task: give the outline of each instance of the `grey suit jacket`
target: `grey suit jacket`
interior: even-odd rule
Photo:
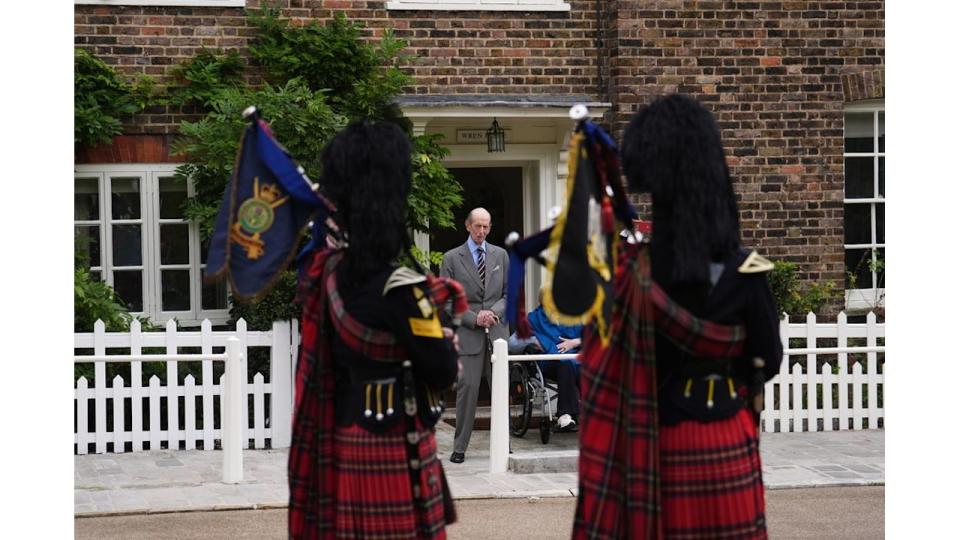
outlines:
[[[476,319],[478,312],[485,309],[493,311],[499,318],[501,323],[489,328],[489,338],[491,342],[496,339],[507,339],[509,334],[505,315],[507,287],[508,264],[509,260],[506,250],[487,242],[485,287],[481,284],[474,260],[466,243],[445,253],[440,268],[440,275],[448,277],[460,282],[466,293],[469,306],[468,312],[464,314],[461,326],[457,331],[461,356],[482,355],[486,344],[486,335],[483,328],[476,325]]]

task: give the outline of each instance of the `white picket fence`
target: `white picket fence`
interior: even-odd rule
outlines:
[[[835,322],[819,323],[813,313],[808,314],[805,323],[790,323],[786,318],[780,322],[780,335],[785,350],[779,374],[765,384],[764,409],[761,415],[761,431],[766,432],[792,432],[873,429],[880,428],[884,417],[883,396],[884,346],[877,341],[885,338],[885,325],[877,322],[872,312],[867,315],[865,323],[849,323],[845,314],[839,314]],[[574,355],[508,355],[506,340],[497,340],[494,344],[492,379],[490,453],[490,473],[506,472],[509,447],[508,436],[508,361],[559,360],[569,358]],[[804,346],[790,348],[791,340],[803,339]]]
[[[763,432],[789,432],[880,428],[883,421],[883,370],[885,326],[871,312],[864,323],[849,323],[842,313],[835,322],[819,323],[811,313],[804,324],[781,321],[780,333],[786,350],[779,374],[766,384],[761,426]],[[219,409],[222,385],[214,379],[213,360],[203,360],[199,384],[190,374],[179,383],[177,361],[166,361],[166,385],[155,376],[142,385],[142,361],[130,361],[130,381],[118,376],[107,382],[105,362],[94,362],[94,381],[78,378],[75,390],[76,417],[74,438],[77,454],[134,451],[163,448],[212,450],[221,437]],[[124,354],[141,355],[144,348],[162,348],[165,354],[177,354],[184,347],[199,348],[201,356],[222,352],[228,336],[238,336],[243,352],[252,347],[270,347],[269,383],[261,372],[244,381],[246,399],[241,402],[247,448],[289,447],[293,397],[293,379],[299,341],[297,322],[275,322],[270,332],[246,331],[246,323],[240,320],[235,331],[212,331],[209,321],[202,323],[200,330],[180,331],[171,320],[164,332],[143,332],[135,321],[128,332],[106,332],[99,321],[92,333],[75,333],[75,349],[101,356],[124,348]],[[506,400],[506,386],[500,389],[497,383],[498,354],[494,354],[493,404]],[[789,349],[790,341],[800,339],[803,345]],[[509,356],[510,362],[526,358]]]
[[[779,374],[765,385],[765,404],[761,419],[761,429],[765,432],[790,432],[874,429],[880,428],[884,417],[883,394],[884,346],[877,342],[885,338],[885,324],[877,322],[872,312],[867,315],[865,323],[849,323],[845,314],[839,314],[836,322],[818,323],[815,315],[809,312],[805,323],[790,323],[781,320],[780,331],[785,351]],[[789,349],[790,340],[802,339],[805,343],[799,348]],[[821,340],[831,341],[830,345],[820,345]]]
[[[81,354],[92,351],[94,357],[121,353],[138,359],[129,361],[130,381],[117,374],[107,385],[106,362],[94,362],[94,379],[92,383],[84,377],[77,378],[75,390],[75,450],[76,454],[115,452],[136,451],[161,449],[196,449],[213,450],[221,437],[223,385],[221,380],[214,380],[214,361],[209,357],[223,351],[228,337],[237,336],[244,352],[241,373],[247,375],[247,359],[251,347],[270,347],[269,383],[261,372],[244,377],[240,417],[244,422],[243,447],[278,448],[289,446],[293,399],[293,379],[299,339],[296,321],[274,323],[271,332],[247,331],[245,322],[241,318],[234,331],[213,331],[209,321],[203,321],[199,331],[180,331],[173,320],[168,323],[164,332],[143,332],[135,320],[129,332],[106,332],[100,320],[95,324],[94,333],[75,333],[75,363],[87,363]],[[200,348],[201,378],[199,383],[189,374],[180,382],[177,361],[161,359],[166,365],[166,385],[154,374],[145,387],[142,382],[143,363],[152,361],[144,358],[144,348],[163,348],[164,355],[175,355],[184,347]],[[92,417],[93,429],[88,426]]]

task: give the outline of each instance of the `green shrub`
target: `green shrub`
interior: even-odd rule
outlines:
[[[110,142],[113,136],[122,133],[121,119],[142,110],[154,102],[154,82],[148,77],[142,76],[132,85],[127,82],[112,68],[83,49],[75,49],[74,97],[75,101],[75,144],[83,146],[93,146]]]
[[[782,261],[774,261],[774,268],[768,275],[773,294],[779,313],[802,316],[809,312],[817,313],[820,309],[834,300],[838,294],[834,283],[830,282],[824,284],[812,283],[802,285],[797,275],[796,264]]]
[[[176,84],[170,86],[167,91],[171,103],[182,105],[196,105],[209,107],[218,94],[225,90],[238,85],[242,82],[243,62],[237,52],[233,51],[223,54],[218,51],[202,50],[193,58],[176,66],[172,71]]]

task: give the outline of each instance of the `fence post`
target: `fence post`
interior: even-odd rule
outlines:
[[[869,352],[867,355],[867,371],[866,369],[868,400],[868,429],[876,429],[879,427],[878,418],[878,385],[879,381],[878,360],[876,352]],[[872,347],[877,345],[877,331],[876,314],[871,310],[866,317],[866,336],[867,340],[866,345]]]
[[[492,364],[490,435],[490,474],[502,473],[507,471],[509,450],[508,427],[509,418],[508,403],[508,387],[509,383],[507,342],[502,338],[494,341],[493,347]]]
[[[96,454],[106,453],[107,434],[106,429],[106,375],[105,362],[94,362],[94,398],[95,430],[94,437]],[[106,354],[106,347],[105,324],[99,318],[94,325],[94,355],[101,356]]]
[[[226,347],[227,357],[225,369],[224,384],[221,406],[221,434],[223,453],[223,483],[240,483],[243,478],[243,461],[241,440],[241,435],[243,428],[241,403],[243,378],[241,372],[243,365],[241,356],[246,353],[241,350],[241,344],[239,339],[235,337],[229,337],[226,341]]]
[[[179,384],[178,361],[167,361],[166,380],[167,402],[167,428],[168,450],[179,450],[179,401],[177,392]],[[165,336],[166,354],[178,355],[178,333],[177,322],[173,319],[167,320]]]
[[[249,383],[247,363],[248,348],[247,327],[246,321],[241,317],[236,324],[235,336],[239,338],[241,350],[240,359],[240,366],[241,379],[240,386],[241,390],[239,404],[242,421],[242,427],[240,439],[244,448],[249,446],[248,431],[250,426],[249,415],[249,394],[248,389]]]
[[[814,432],[818,431],[817,421],[819,416],[817,406],[817,356],[815,353],[806,355],[805,376],[807,406],[803,408],[807,421],[806,429],[796,429],[800,431]],[[805,330],[807,347],[814,349],[818,347],[816,337],[817,333],[816,316],[813,312],[808,312],[806,319],[806,326]]]
[[[285,448],[290,446],[292,415],[292,375],[290,358],[291,354],[290,321],[274,321],[272,327],[272,336],[270,378],[272,387],[270,417],[270,429],[272,448]]]

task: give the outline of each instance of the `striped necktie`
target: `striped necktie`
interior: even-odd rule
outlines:
[[[478,246],[477,251],[478,258],[477,263],[478,272],[481,284],[485,285],[485,263],[484,250]]]

